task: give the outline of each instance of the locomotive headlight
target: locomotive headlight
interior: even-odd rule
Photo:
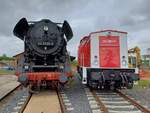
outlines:
[[[26,70],[30,69],[29,68],[29,66],[25,65],[24,68]]]
[[[43,30],[44,28],[44,31],[48,31],[48,26],[44,26]]]
[[[124,56],[122,56],[122,66],[124,67],[128,66],[127,65],[126,57]]]
[[[98,60],[97,56],[94,56],[94,65],[98,65]]]
[[[123,60],[122,63],[123,66],[126,66],[127,64],[126,60]]]
[[[62,69],[63,71],[64,67],[63,64],[62,66],[61,64],[60,69]]]

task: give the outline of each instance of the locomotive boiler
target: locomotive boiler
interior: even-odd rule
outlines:
[[[20,71],[18,75],[18,81],[22,83],[25,86],[29,85],[33,88],[34,87],[49,86],[53,85],[58,86],[59,83],[66,83],[68,79],[68,77],[72,77],[71,76],[70,57],[67,50],[66,45],[67,47],[67,42],[71,39],[73,35],[72,30],[68,22],[64,20],[64,23],[55,23],[48,19],[43,19],[39,21],[27,21],[26,18],[22,18],[16,25],[13,32],[15,36],[19,38],[24,41],[24,52],[23,67]]]

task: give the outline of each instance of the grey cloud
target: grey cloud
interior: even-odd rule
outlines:
[[[119,0],[90,0],[92,1],[82,0],[79,1],[75,0],[4,0],[0,2],[0,40],[1,38],[0,47],[0,54],[4,53],[8,53],[9,55],[13,55],[19,52],[23,51],[23,42],[15,37],[12,33],[14,27],[17,22],[20,18],[25,17],[29,20],[39,20],[43,18],[48,18],[56,22],[63,22],[64,19],[68,20],[72,27],[74,34],[74,38],[68,43],[68,48],[73,55],[77,55],[77,47],[81,38],[86,35],[93,31],[104,29],[114,29],[126,31],[129,33],[129,47],[136,44],[140,45],[144,48],[148,47],[148,43],[146,46],[142,46],[143,44],[142,40],[145,38],[146,41],[149,35],[148,33],[150,29],[149,24],[150,26],[150,15],[149,11],[150,1],[148,0],[123,0],[125,1]],[[134,37],[142,37],[143,39],[139,38],[135,41],[133,41]],[[144,34],[139,31],[144,31],[145,36],[141,36]]]
[[[140,0],[134,1],[136,0],[130,1],[131,0],[126,0],[126,3],[129,3],[124,5],[128,8],[127,9],[126,13],[118,19],[120,25],[122,28],[122,26],[132,31],[136,31],[150,28],[149,26],[150,22],[150,12],[149,14],[150,1],[148,0]]]

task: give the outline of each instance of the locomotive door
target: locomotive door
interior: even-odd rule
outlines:
[[[119,36],[111,36],[107,35],[109,36],[100,36],[99,39],[99,43],[100,47],[99,51],[100,57],[99,56],[100,60],[100,67],[109,68],[107,67],[114,68],[119,68],[120,66],[120,51],[119,40]]]

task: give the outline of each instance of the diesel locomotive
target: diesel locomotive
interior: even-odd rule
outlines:
[[[139,78],[139,77],[137,69],[128,67],[128,57],[127,32],[125,32],[114,30],[102,30],[104,31],[99,31],[90,33],[89,35],[82,38],[79,45],[78,52],[78,72],[82,78],[82,83],[87,85],[92,88],[96,88],[105,89],[109,88],[112,89],[125,87],[128,88],[132,88],[133,86],[133,82],[140,79]]]
[[[39,88],[42,86],[48,87],[49,86],[54,86],[58,87],[58,86],[61,82],[62,84],[67,82],[68,78],[72,76],[71,71],[70,59],[74,59],[69,55],[66,47],[69,40],[72,39],[73,35],[72,29],[67,21],[65,21],[62,23],[55,23],[48,19],[43,19],[39,21],[27,21],[27,19],[26,18],[22,18],[16,25],[14,28],[13,32],[15,36],[24,41],[24,46],[23,65],[21,70],[19,70],[18,75],[18,81],[25,86],[30,86],[31,89]]]

